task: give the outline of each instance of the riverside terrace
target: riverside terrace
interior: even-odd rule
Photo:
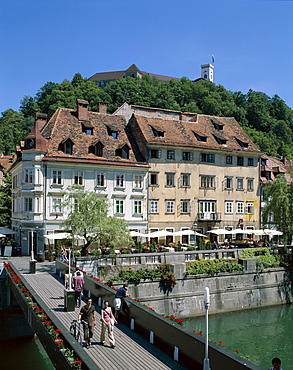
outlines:
[[[119,369],[201,369],[204,356],[205,339],[193,333],[189,332],[176,323],[171,321],[127,297],[127,301],[130,306],[128,315],[121,315],[119,323],[115,330],[116,346],[114,350],[109,347],[98,345],[100,328],[98,323],[94,340],[94,346],[88,350],[83,349],[80,345],[71,340],[75,350],[84,364],[84,368]],[[40,269],[44,270],[44,263],[37,264],[37,274],[28,274],[29,258],[15,258],[11,265],[16,271],[39,304],[44,310],[52,322],[56,323],[66,341],[70,343],[70,335],[67,330],[71,321],[77,316],[77,312],[64,312],[64,301],[63,297],[64,291],[63,282],[59,277],[60,269],[56,274],[49,271],[38,272]],[[219,370],[233,369],[238,370],[246,369],[261,370],[261,368],[210,342],[209,347],[209,356],[212,368]],[[84,292],[87,296],[90,291],[98,313],[103,300],[108,300],[112,305],[115,291],[97,279],[85,274],[85,281]],[[9,287],[18,297],[19,302],[29,322],[34,315],[26,305],[28,300],[16,288],[12,279],[8,277]],[[39,324],[37,333],[41,341],[45,341],[42,331],[43,326]],[[87,358],[94,362],[96,367],[86,366]],[[151,336],[153,344],[148,343]],[[174,355],[176,362],[172,359]],[[72,268],[72,272],[76,269]]]

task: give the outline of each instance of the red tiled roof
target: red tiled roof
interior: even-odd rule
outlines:
[[[193,147],[206,149],[221,150],[252,153],[260,155],[261,152],[244,131],[239,124],[234,118],[215,117],[197,114],[197,121],[193,122],[177,121],[153,118],[133,114],[132,121],[132,126],[135,120],[145,140],[148,144],[170,145]],[[164,132],[164,136],[155,137],[151,127],[156,127],[156,124]],[[194,133],[196,133],[207,138],[207,141],[199,141],[196,137]],[[223,125],[223,130],[217,130],[212,122],[212,121],[216,121],[219,125]],[[225,145],[218,143],[215,136],[227,141]],[[236,138],[247,144],[247,147],[241,147]]]
[[[78,120],[76,111],[72,109],[62,108],[59,107],[42,131],[42,136],[50,140],[46,155],[42,160],[55,160],[70,161],[74,162],[78,161],[82,161],[94,163],[113,163],[121,165],[138,165],[147,166],[145,160],[134,142],[129,139],[126,129],[126,122],[123,116],[117,116],[95,112],[88,112],[88,119],[93,129],[93,135],[87,135],[82,129],[83,121]],[[60,148],[60,144],[69,138],[74,142],[72,155],[66,155]],[[89,152],[89,147],[94,145],[100,141],[104,146],[103,151],[103,157],[98,157],[94,154]],[[116,155],[116,150],[126,145],[130,148],[129,155],[129,160]],[[118,133],[118,139],[114,139],[109,133],[108,126],[112,130]]]

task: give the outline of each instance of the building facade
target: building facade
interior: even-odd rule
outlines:
[[[150,168],[148,175],[148,227],[150,231],[161,230],[178,231],[193,227],[199,232],[204,233],[214,228],[224,228],[228,231],[235,228],[254,229],[260,227],[260,181],[259,162],[261,153],[249,138],[234,118],[215,117],[197,114],[177,112],[154,108],[141,107],[125,104],[117,110],[115,114],[124,114],[127,118],[133,113],[129,121],[129,125],[143,155],[147,158]],[[192,241],[192,236],[183,236],[180,241],[188,242]],[[168,236],[167,241],[174,241],[174,237]]]
[[[63,194],[69,185],[78,184],[102,197],[106,197],[109,204],[110,215],[123,218],[127,221],[130,229],[139,229],[144,233],[147,228],[146,176],[149,167],[135,144],[126,131],[126,122],[124,117],[113,116],[105,113],[105,107],[100,106],[100,112],[88,112],[88,101],[78,100],[77,105],[77,110],[58,108],[48,123],[44,115],[38,115],[33,130],[25,139],[18,156],[18,160],[14,164],[11,169],[13,180],[13,194],[12,227],[16,233],[17,241],[22,245],[22,254],[30,254],[29,248],[33,245],[36,251],[44,248],[44,235],[63,230],[61,225],[66,216],[66,211],[62,207]]]

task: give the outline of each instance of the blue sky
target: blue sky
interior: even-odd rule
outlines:
[[[18,111],[21,99],[26,95],[34,96],[40,87],[49,81],[60,82],[65,79],[71,80],[75,73],[79,72],[86,78],[97,72],[124,70],[134,63],[144,71],[176,77],[186,76],[191,79],[200,78],[200,65],[211,62],[211,55],[214,54],[215,60],[214,83],[223,85],[227,90],[246,92],[250,89],[263,92],[270,96],[277,94],[293,109],[293,49],[293,1],[283,1],[253,0],[249,1],[233,0],[228,1],[166,0],[149,1],[85,0],[81,1],[73,0],[1,0],[0,9],[0,27],[1,47],[0,70],[0,112],[10,108]]]

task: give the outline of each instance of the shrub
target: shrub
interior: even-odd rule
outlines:
[[[215,275],[216,273],[233,272],[242,272],[245,270],[243,266],[237,263],[237,259],[227,259],[229,260],[221,259],[216,259],[212,260],[201,260],[189,262],[188,261],[185,275],[195,275],[204,274]]]
[[[102,253],[100,249],[94,249],[96,250],[92,250],[91,253],[93,255],[101,255],[101,253]]]
[[[150,243],[150,244],[149,248],[151,253],[152,253],[156,252],[157,246],[158,245],[154,242]]]
[[[204,240],[200,238],[201,239],[197,239],[197,243],[196,243],[198,247],[199,250],[204,250],[205,248],[205,242]]]

